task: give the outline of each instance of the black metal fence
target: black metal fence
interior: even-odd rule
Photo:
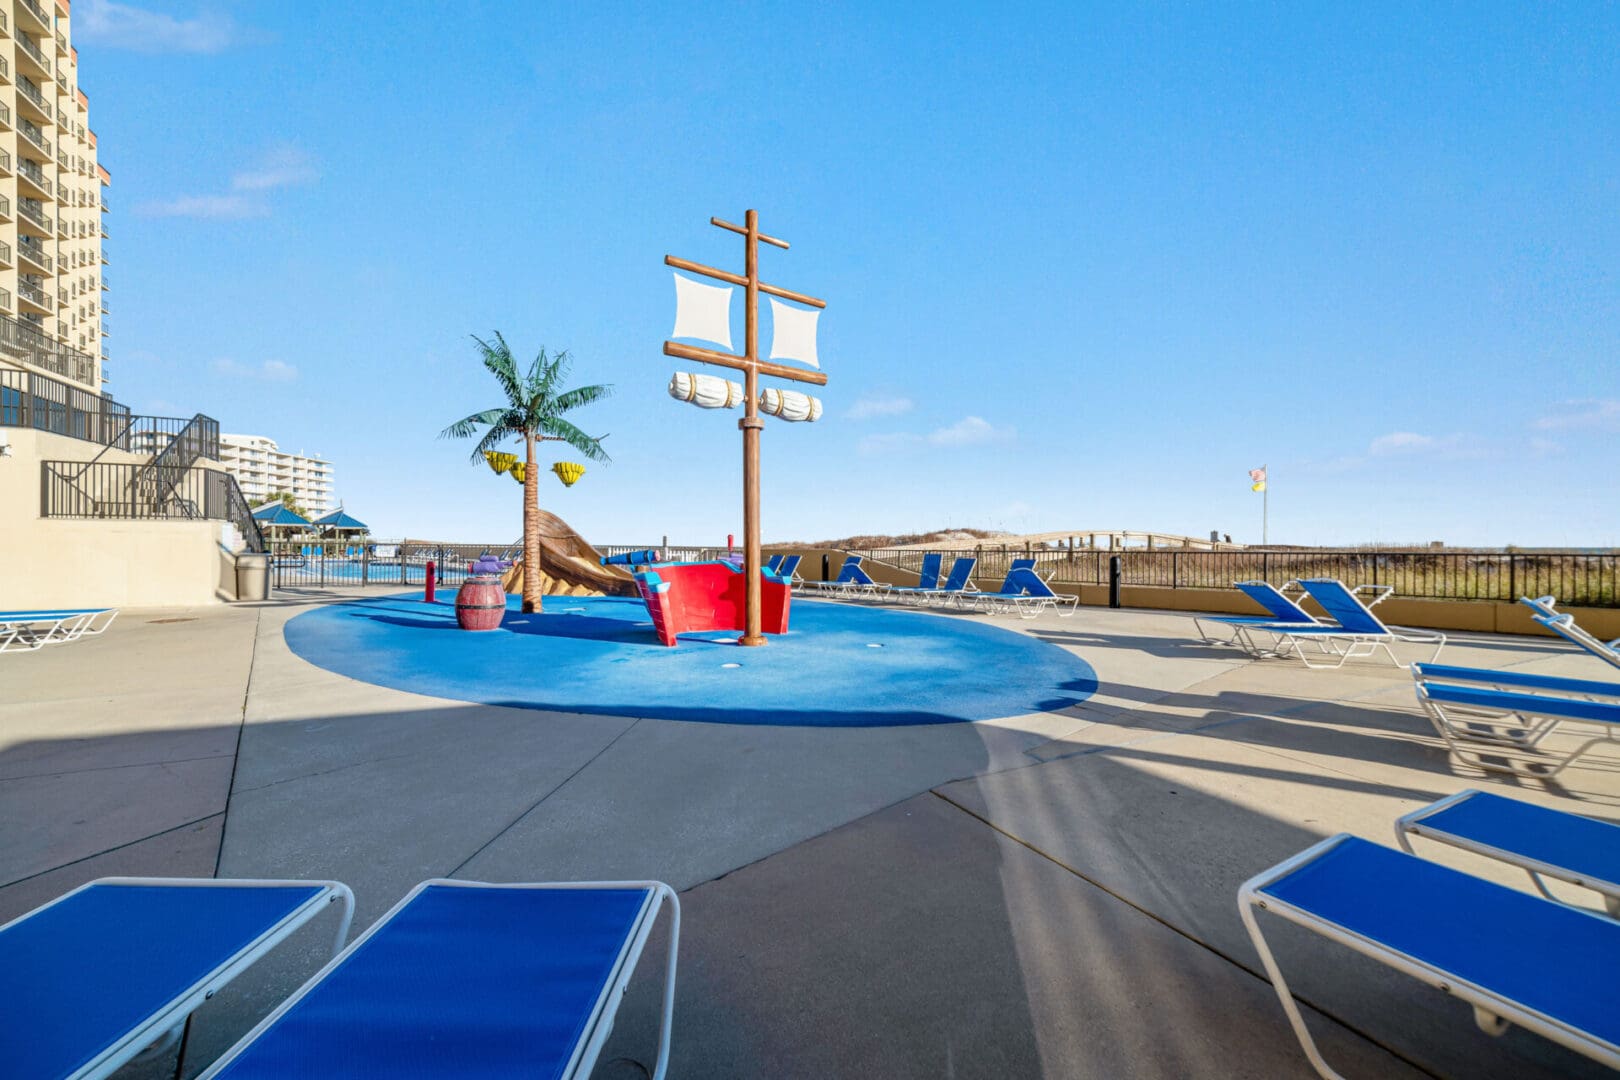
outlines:
[[[154,476],[146,465],[136,464],[49,460],[41,463],[41,516],[48,518],[146,519],[207,519],[230,520],[230,492],[235,480],[227,473],[217,470],[192,468],[171,479]]]
[[[274,588],[313,587],[424,586],[428,563],[434,563],[437,581],[446,586],[457,587],[467,578],[470,566],[481,557],[512,558],[514,544],[457,544],[422,542],[407,540],[385,541],[369,538],[320,540],[294,537],[267,541],[271,559],[271,583]]]
[[[104,446],[113,443],[129,427],[130,409],[107,397],[28,370],[0,369],[0,427],[30,428],[94,442]]]
[[[980,577],[1001,578],[1016,558],[1031,558],[1057,584],[1107,585],[1111,555],[1121,557],[1122,584],[1168,588],[1230,588],[1236,581],[1265,580],[1279,586],[1300,577],[1334,577],[1352,584],[1390,585],[1397,596],[1454,600],[1512,601],[1524,595],[1554,595],[1565,606],[1620,607],[1620,552],[1559,551],[1555,552],[1318,550],[1302,551],[1176,551],[983,548],[943,552],[947,569],[953,557],[975,556]],[[911,549],[875,549],[856,553],[911,573],[919,571],[924,551]]]
[[[30,428],[92,442],[107,448],[157,455],[183,440],[188,457],[220,458],[219,422],[202,414],[187,418],[138,415],[111,398],[32,371],[0,369],[0,427]]]
[[[22,361],[34,364],[81,383],[93,385],[96,379],[96,363],[94,357],[65,345],[47,336],[43,331],[9,315],[0,314],[0,351]]]

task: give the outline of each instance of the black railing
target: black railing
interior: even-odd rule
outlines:
[[[42,461],[41,466],[41,516],[48,518],[145,519],[174,520],[227,519],[228,508],[225,483],[231,477],[222,471],[194,468],[166,484],[155,483],[142,465],[106,462],[89,464],[73,461]]]
[[[248,551],[258,553],[266,552],[265,540],[257,520],[253,518],[251,509],[237,482],[235,476],[229,473],[212,473],[223,476],[227,482],[223,494],[225,505],[224,519],[232,523],[242,536]]]
[[[193,466],[207,449],[212,449],[212,457],[218,457],[218,423],[203,414],[197,414],[173,435],[151,460],[140,467],[137,487],[148,491],[153,502],[164,503],[187,478]]]
[[[438,583],[454,588],[467,579],[469,566],[485,555],[510,558],[513,544],[457,544],[410,541],[380,541],[365,535],[343,540],[296,537],[269,540],[273,587],[310,587],[417,586],[425,584],[428,562],[434,562]]]
[[[977,556],[976,574],[982,578],[1000,579],[1015,558],[1031,558],[1056,584],[1107,585],[1110,556],[1120,556],[1123,584],[1167,588],[1229,588],[1239,580],[1265,580],[1279,586],[1300,577],[1335,577],[1351,585],[1374,584],[1391,586],[1398,597],[1511,602],[1522,596],[1553,595],[1568,606],[1620,607],[1620,551],[1432,551],[1316,550],[1160,551],[997,547],[944,552],[947,567],[954,556]],[[873,549],[855,553],[914,574],[920,569],[923,549]]]
[[[0,373],[0,427],[30,428],[94,442],[104,446],[115,443],[128,428],[131,418],[128,407],[100,394],[29,371],[2,369]],[[0,338],[5,324],[0,322]]]

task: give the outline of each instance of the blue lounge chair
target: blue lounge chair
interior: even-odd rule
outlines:
[[[1548,877],[1599,892],[1608,915],[1620,917],[1620,825],[1470,789],[1445,798],[1399,818],[1396,824],[1397,840],[1406,851],[1412,852],[1411,837],[1419,836],[1513,865],[1526,870],[1538,890],[1549,899],[1558,901],[1543,881]]]
[[[1416,665],[1414,686],[1421,706],[1454,755],[1481,769],[1540,779],[1556,776],[1596,745],[1620,742],[1620,701],[1535,693],[1445,681],[1426,677],[1432,666]],[[1510,751],[1517,751],[1522,756],[1537,752],[1548,735],[1566,724],[1582,728],[1582,741],[1549,760],[1518,762]]]
[[[767,560],[764,568],[776,573],[784,557],[782,554],[773,554]]]
[[[1014,559],[998,592],[975,592],[971,598],[975,607],[994,613],[1011,610],[1023,618],[1034,618],[1046,609],[1057,610],[1061,618],[1072,615],[1077,608],[1079,595],[1058,594],[1035,568],[1035,560],[1031,558]]]
[[[939,588],[931,590],[920,590],[909,595],[920,603],[945,605],[957,602],[978,592],[977,586],[971,580],[977,564],[977,557],[963,556],[954,559],[951,569],[944,582]]]
[[[1287,583],[1280,589],[1262,580],[1234,582],[1234,587],[1265,609],[1269,614],[1265,616],[1194,616],[1195,627],[1203,641],[1212,644],[1236,644],[1250,648],[1254,642],[1242,633],[1247,628],[1281,625],[1314,626],[1323,624],[1303,609],[1285,590],[1301,588],[1296,580]],[[1214,637],[1202,626],[1206,621],[1227,628],[1228,637]]]
[[[284,939],[335,902],[343,906],[335,953],[347,936],[354,903],[349,888],[335,882],[106,878],[88,883],[0,928],[0,1033],[1,1073],[17,1077],[106,1077],[147,1048],[168,1045],[193,1010]]]
[[[794,585],[803,585],[803,580],[798,574],[798,567],[803,557],[797,554],[785,555],[777,569],[778,576]]]
[[[118,616],[118,608],[98,608],[94,609],[61,609],[0,612],[0,653],[11,651],[31,651],[47,645],[67,643],[104,632]]]
[[[1553,676],[1520,671],[1474,668],[1418,662],[1412,666],[1414,679],[1421,682],[1432,681],[1481,685],[1497,688],[1582,697],[1597,700],[1620,699],[1620,683]]]
[[[1257,910],[1263,909],[1459,998],[1473,1007],[1476,1023],[1493,1036],[1515,1024],[1612,1067],[1620,1067],[1620,1009],[1615,1009],[1614,972],[1620,969],[1620,922],[1556,903],[1342,833],[1321,842],[1247,881],[1239,891],[1239,912],[1294,1031],[1313,1067],[1324,1078],[1338,1078],[1317,1048],[1258,923]],[[1511,947],[1502,947],[1503,932],[1511,934]]]
[[[943,554],[930,552],[924,554],[919,571],[919,580],[917,586],[895,586],[888,593],[904,603],[921,593],[931,593],[939,588],[943,561]]]
[[[1354,592],[1337,579],[1301,579],[1300,584],[1338,624],[1298,625],[1272,624],[1239,628],[1238,632],[1245,635],[1264,634],[1273,637],[1272,651],[1279,656],[1294,654],[1310,668],[1341,667],[1351,657],[1371,656],[1381,649],[1398,668],[1407,668],[1390,647],[1396,641],[1435,645],[1431,661],[1437,658],[1446,641],[1445,634],[1435,631],[1386,626]],[[1335,662],[1313,663],[1303,647],[1308,642]],[[1393,591],[1387,586],[1364,586],[1360,589],[1374,594],[1374,606]]]
[[[863,556],[848,554],[835,580],[828,582],[805,581],[802,587],[839,594],[850,595],[873,592],[880,588],[879,584],[867,574],[861,565]]]
[[[234,1079],[318,1076],[332,1080],[458,1076],[575,1078],[589,1076],[610,1030],[622,996],[664,902],[672,909],[660,1039],[654,1080],[662,1080],[667,1069],[679,930],[679,903],[668,886],[658,882],[503,884],[435,880],[425,881],[201,1075]]]
[[[1533,620],[1601,660],[1615,667],[1620,667],[1620,637],[1608,642],[1602,641],[1576,623],[1572,614],[1556,612],[1554,598],[1550,596],[1535,598],[1522,597],[1521,601],[1536,611]]]

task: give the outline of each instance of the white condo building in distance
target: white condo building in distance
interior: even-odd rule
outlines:
[[[221,433],[220,438],[220,460],[226,470],[233,474],[249,503],[257,505],[275,492],[289,492],[312,519],[325,515],[336,509],[332,464],[320,458],[280,451],[277,442],[267,437]]]

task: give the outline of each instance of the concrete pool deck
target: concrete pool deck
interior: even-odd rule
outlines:
[[[355,888],[358,934],[416,882],[436,875],[488,880],[659,877],[682,891],[684,917],[672,1077],[1312,1076],[1237,919],[1238,883],[1319,838],[1343,830],[1388,843],[1398,814],[1469,785],[1620,820],[1620,773],[1613,759],[1591,758],[1550,785],[1506,780],[1452,764],[1416,708],[1408,674],[1376,661],[1321,672],[1201,645],[1188,615],[1084,608],[1074,618],[995,621],[1077,654],[1097,671],[1098,691],[1077,708],[971,723],[837,729],[739,725],[551,712],[439,700],[354,681],[299,660],[282,637],[287,619],[344,593],[288,590],[266,605],[125,613],[102,638],[0,659],[0,922],[92,878],[112,874],[334,877]],[[1349,1076],[1596,1076],[1606,1071],[1520,1030],[1494,1040],[1478,1032],[1465,1005],[1282,926],[1273,938],[1330,1061]],[[188,1038],[184,1075],[194,1074],[317,967],[331,927],[322,919],[199,1011]],[[1549,640],[1460,636],[1446,647],[1445,662],[1604,678],[1599,663]],[[644,959],[597,1075],[630,1078],[652,1056],[660,958],[655,946]],[[1423,854],[1521,888],[1524,881],[1478,860],[1432,848]],[[161,1062],[129,1075],[166,1075]]]

